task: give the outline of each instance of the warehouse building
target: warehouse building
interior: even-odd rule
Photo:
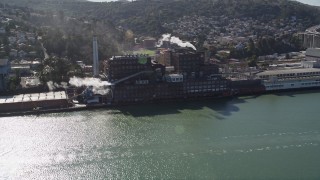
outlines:
[[[41,109],[47,109],[64,108],[69,107],[69,103],[68,102],[66,93],[63,91],[59,91],[61,92],[52,92],[40,93],[28,94],[24,94],[9,96],[0,96],[0,111],[2,112],[23,111],[29,111]]]

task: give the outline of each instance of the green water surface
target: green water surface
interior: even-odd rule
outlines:
[[[306,92],[304,93],[290,93],[252,97],[191,102],[177,102],[177,103],[130,106],[115,109],[49,114],[34,116],[0,118],[0,179],[320,179],[320,92]]]

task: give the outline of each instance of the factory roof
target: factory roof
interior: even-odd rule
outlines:
[[[301,73],[319,72],[320,72],[320,69],[318,68],[301,68],[299,69],[294,69],[278,70],[266,71],[258,73],[257,74],[258,76],[267,75],[273,75],[284,74]]]
[[[306,51],[306,56],[319,57],[320,57],[320,48],[308,48]]]
[[[11,96],[0,96],[0,104],[11,103],[27,102],[36,101],[44,101],[48,100],[48,101],[52,100],[56,100],[67,99],[66,93],[64,91],[60,91],[58,92],[51,92],[41,93],[27,94],[23,94]]]
[[[109,59],[112,60],[120,60],[135,59],[142,58],[142,57],[146,58],[150,57],[146,54],[141,54],[137,55],[132,55],[118,56],[114,56],[111,58]]]

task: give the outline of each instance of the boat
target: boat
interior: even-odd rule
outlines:
[[[295,89],[304,89],[319,88],[320,86],[320,69],[314,68],[299,68],[299,69],[277,70],[261,72],[256,75],[262,80],[262,83],[265,87],[266,91],[282,91]]]

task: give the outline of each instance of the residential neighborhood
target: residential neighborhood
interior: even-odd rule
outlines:
[[[15,90],[21,88],[21,83],[25,83],[20,81],[21,77],[30,77],[34,76],[38,67],[40,63],[43,58],[43,54],[40,42],[38,40],[36,29],[24,24],[20,21],[16,21],[11,17],[15,17],[9,14],[15,10],[13,9],[4,9],[0,15],[0,43],[1,47],[0,52],[0,57],[2,69],[1,74],[1,78],[0,89],[13,89]],[[17,12],[16,18],[18,19],[19,15]]]
[[[305,23],[303,19],[297,19],[294,15],[290,18],[282,19],[268,18],[274,20],[270,21],[263,21],[263,18],[259,19],[251,17],[234,18],[230,18],[224,15],[218,16],[208,17],[196,15],[191,16],[185,16],[181,18],[175,22],[169,23],[164,23],[162,26],[172,31],[172,33],[192,40],[197,41],[199,37],[203,37],[205,39],[206,43],[220,47],[233,45],[239,48],[250,39],[255,41],[259,38],[266,36],[280,37],[284,35],[290,35],[304,30],[303,22]]]

